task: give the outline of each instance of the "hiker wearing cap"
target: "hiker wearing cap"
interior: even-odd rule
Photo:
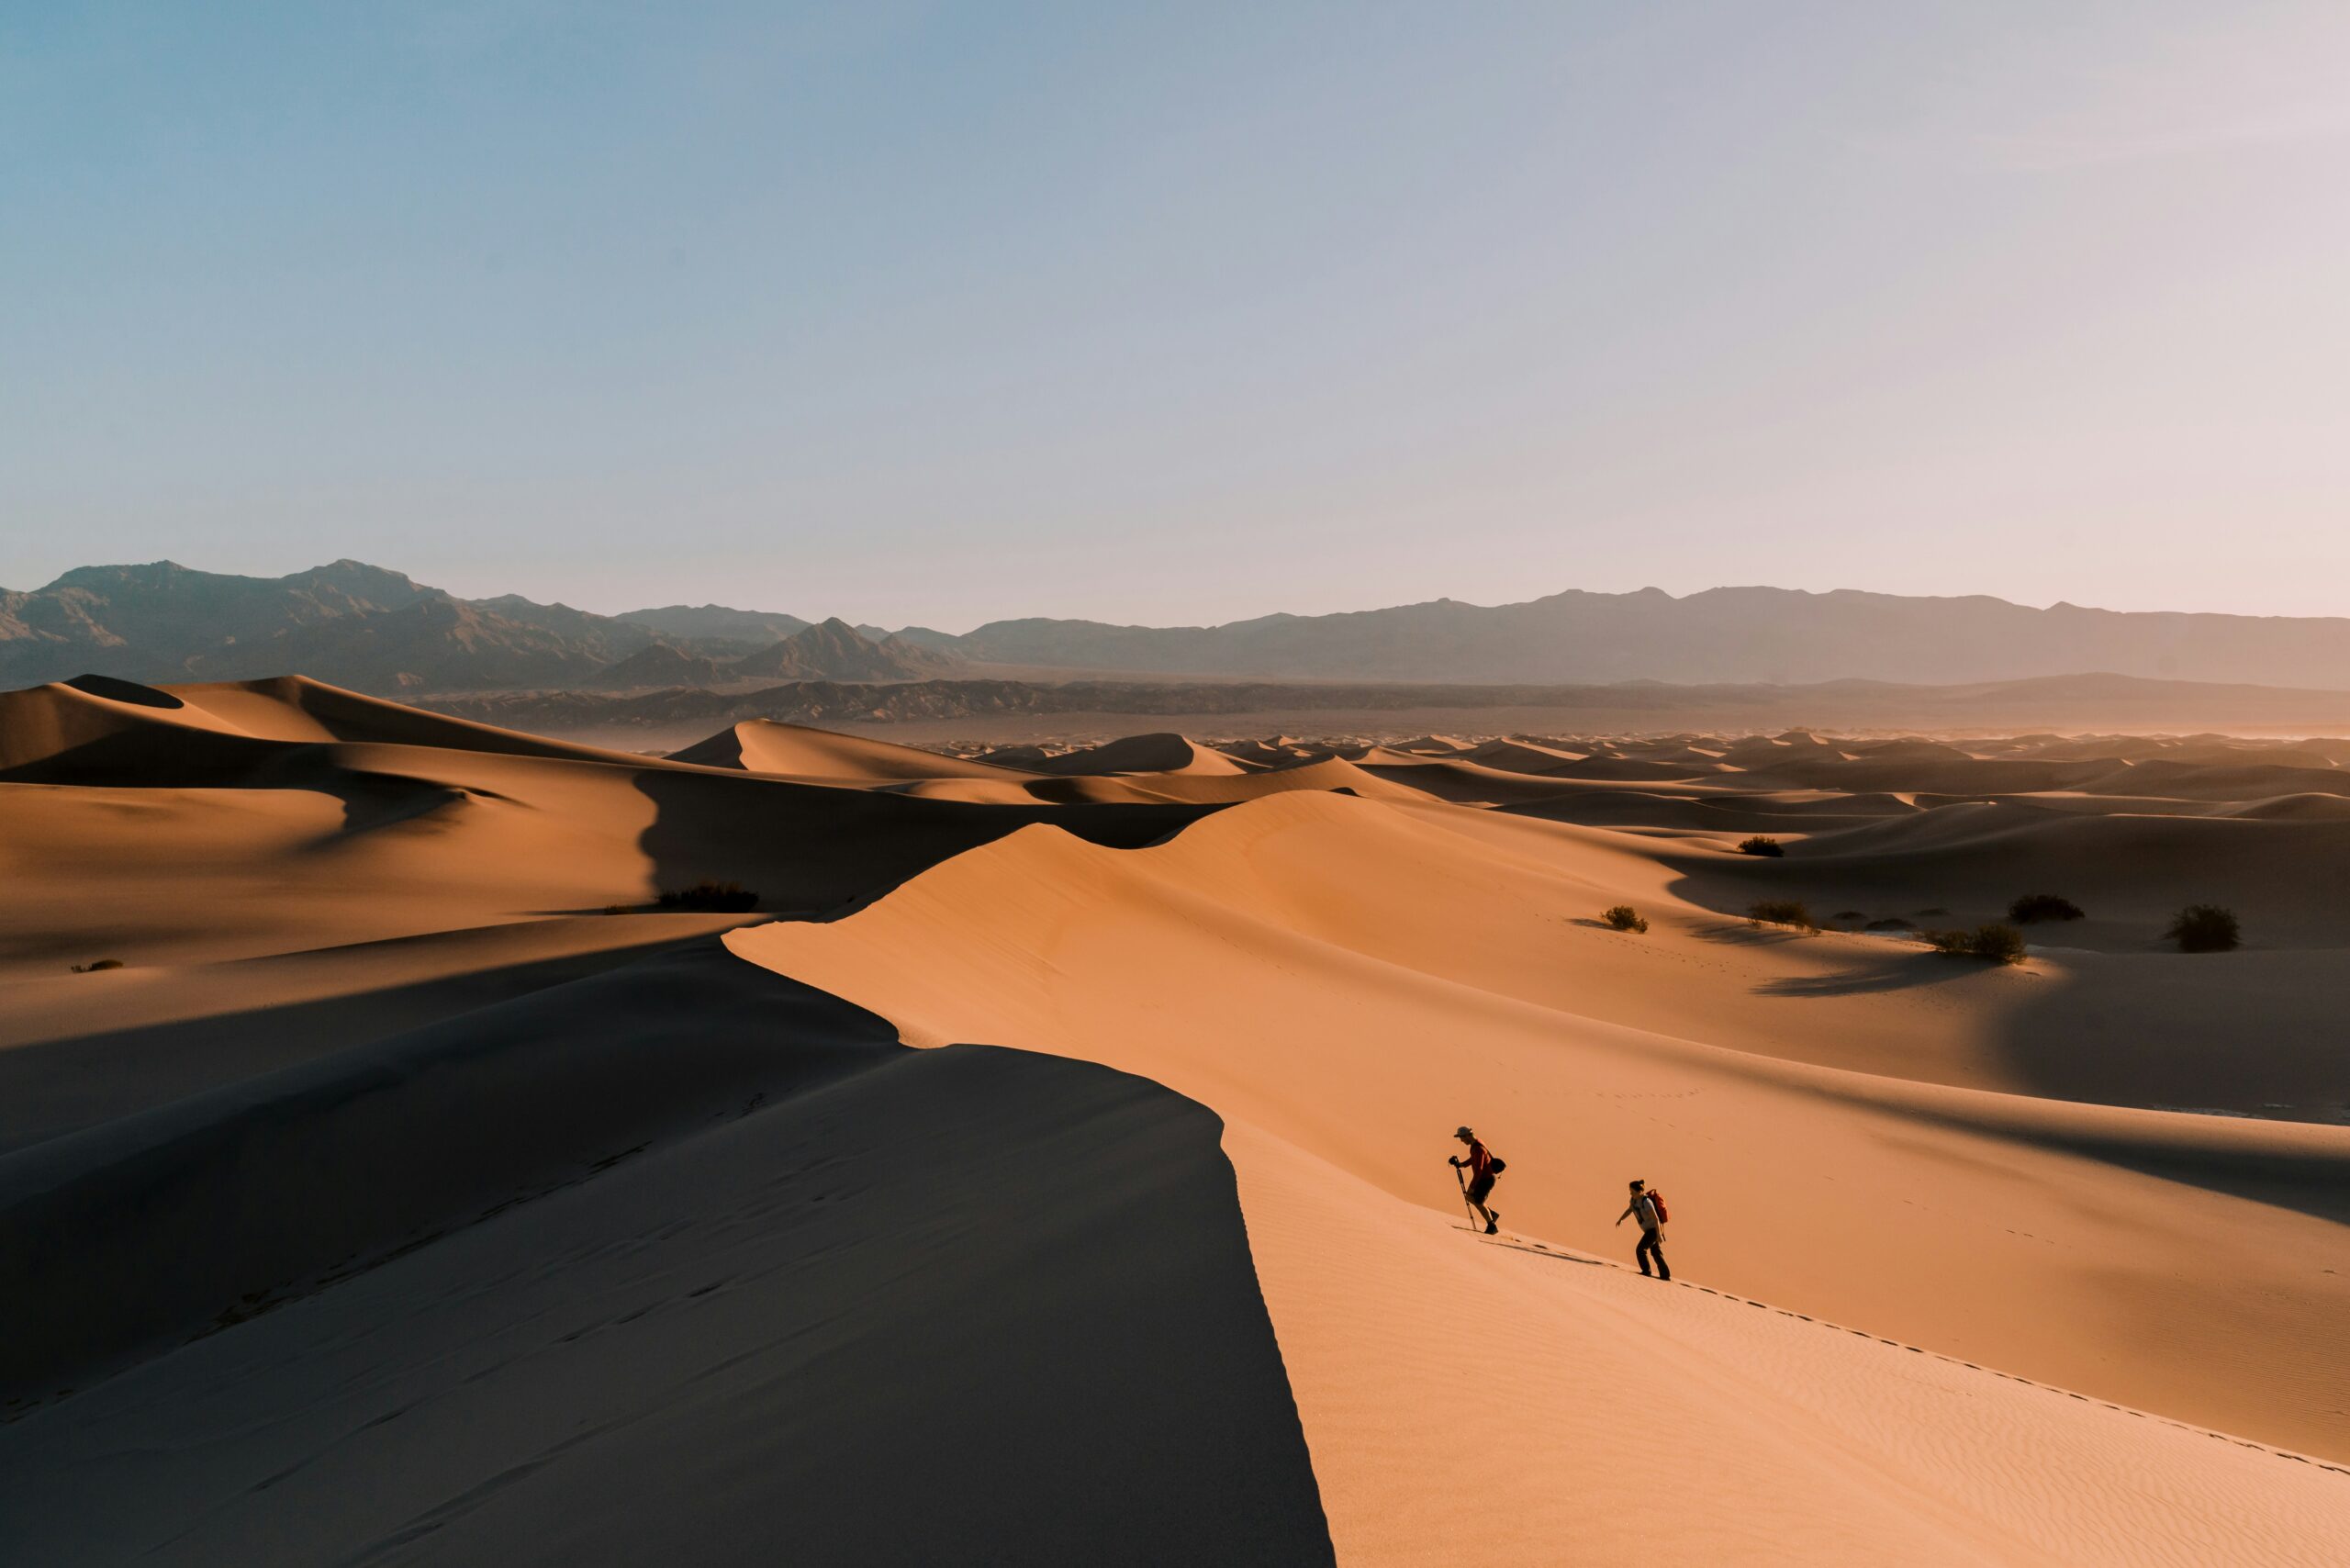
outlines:
[[[1486,1202],[1496,1178],[1505,1170],[1505,1163],[1494,1156],[1469,1126],[1463,1126],[1457,1130],[1455,1137],[1469,1147],[1466,1157],[1451,1157],[1449,1161],[1458,1173],[1466,1170],[1464,1194],[1474,1214],[1484,1221],[1484,1234],[1491,1235],[1497,1233],[1499,1211],[1488,1208]]]
[[[1641,1238],[1636,1249],[1636,1260],[1644,1277],[1651,1274],[1649,1260],[1653,1256],[1656,1265],[1656,1277],[1669,1281],[1672,1276],[1662,1250],[1662,1226],[1666,1216],[1662,1198],[1646,1191],[1643,1180],[1634,1180],[1629,1182],[1630,1202],[1616,1222],[1619,1227],[1626,1218],[1638,1218],[1641,1230]]]

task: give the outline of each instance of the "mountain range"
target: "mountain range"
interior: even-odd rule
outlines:
[[[2156,678],[2330,689],[2350,686],[2350,619],[2109,611],[2060,603],[2042,610],[1988,597],[1922,598],[1844,590],[1818,593],[1773,588],[1721,588],[1676,598],[1653,588],[1619,595],[1571,590],[1522,603],[1486,608],[1448,599],[1383,610],[1314,616],[1275,615],[1213,627],[1150,628],[1061,620],[1001,620],[957,638],[909,628],[901,637],[981,663],[1113,672],[1275,678],[1540,682],[1807,683],[1853,678],[1920,684],[1953,684],[2098,672]]]
[[[933,677],[958,662],[951,654],[880,635],[873,638],[836,619],[814,624],[795,615],[675,605],[608,616],[512,595],[470,601],[382,567],[346,559],[275,579],[208,573],[171,563],[77,567],[36,592],[0,591],[0,684],[21,686],[91,673],[146,682],[229,680],[297,672],[366,692],[408,694],[472,690],[706,686],[794,679],[885,681]]]
[[[1571,590],[1521,603],[1485,608],[1451,599],[1322,616],[1275,615],[1214,626],[1158,628],[1069,620],[998,620],[959,635],[912,626],[899,631],[714,605],[677,605],[605,615],[510,595],[470,601],[379,566],[346,560],[274,579],[207,573],[171,563],[77,567],[39,590],[0,593],[0,683],[22,685],[92,673],[149,682],[243,678],[294,672],[375,693],[725,687],[781,680],[896,681],[934,678],[960,666],[1174,678],[1410,682],[1604,683],[1628,681],[1798,684],[1855,678],[1951,685],[2101,671],[2153,678],[2333,689],[2350,687],[2350,619],[2109,611],[2060,603],[2042,610],[1987,597],[1919,598],[1862,592],[1727,587],[1676,598],[1653,588],[1617,595]]]

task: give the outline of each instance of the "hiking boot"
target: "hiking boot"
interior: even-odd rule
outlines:
[[[1484,1233],[1488,1235],[1497,1234],[1497,1225],[1498,1217],[1497,1214],[1490,1216]]]

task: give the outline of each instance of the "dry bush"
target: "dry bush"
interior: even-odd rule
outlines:
[[[1740,842],[1737,846],[1739,852],[1746,855],[1768,857],[1779,857],[1785,856],[1785,846],[1775,838],[1764,835],[1753,835]]]
[[[1817,932],[1818,924],[1804,902],[1792,900],[1767,900],[1752,903],[1747,913],[1750,923],[1758,925],[1776,925],[1808,932]]]
[[[2049,921],[2070,921],[2085,918],[2085,912],[2066,898],[2048,893],[2036,893],[2020,897],[2011,902],[2008,913],[2010,922],[2022,924]]]
[[[687,889],[665,890],[659,896],[659,907],[665,910],[720,913],[743,913],[756,909],[759,894],[743,887],[739,882],[705,879]]]
[[[2176,942],[2180,951],[2188,953],[2229,951],[2239,946],[2241,939],[2240,925],[2235,913],[2219,906],[2198,904],[2182,908],[2165,933],[2165,939]]]
[[[99,972],[125,968],[124,961],[114,958],[102,958],[84,964],[71,966],[72,972],[79,973]]]
[[[1649,922],[1631,906],[1619,904],[1605,911],[1601,918],[1609,926],[1617,931],[1645,934],[1649,929]]]
[[[2020,963],[2026,958],[2026,945],[2021,932],[2011,924],[1994,923],[1969,929],[1930,930],[1921,934],[1936,952],[1948,956],[1971,958],[2001,964]]]

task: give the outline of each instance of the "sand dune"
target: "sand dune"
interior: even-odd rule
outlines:
[[[146,708],[112,701],[96,741],[78,741],[49,721],[90,719],[94,700],[68,688],[39,689],[0,718],[29,712],[39,721],[8,751],[18,765],[0,773],[21,896],[0,908],[0,974],[47,973],[105,958],[134,965],[220,960],[647,904],[658,892],[711,879],[739,881],[760,894],[762,910],[824,910],[873,893],[939,857],[1048,814],[1054,808],[1013,790],[1008,801],[928,801],[863,787],[834,788],[586,748],[531,745],[527,738],[420,713],[412,732],[395,722],[406,710],[305,682],[184,689],[212,728],[145,719]],[[1091,812],[1071,830],[1129,844],[1147,843],[1190,821],[1197,809],[1147,796]],[[297,738],[316,712],[342,715],[343,738]]]
[[[732,767],[811,781],[845,783],[863,788],[889,781],[951,778],[1010,782],[1024,777],[1017,771],[880,741],[763,720],[740,722],[698,744],[673,754],[673,761]]]
[[[2344,1451],[2350,1428],[2306,1369],[2350,1303],[2350,1277],[2311,1275],[2299,1259],[2339,1243],[2342,1203],[2323,1218],[2100,1163],[2076,1151],[2112,1148],[2176,1176],[2257,1186],[2280,1163],[2311,1195],[2350,1191],[2350,1130],[2260,1124],[2254,1143],[2242,1124],[2041,1102],[2024,1117],[2009,1097],[1761,1058],[1526,1001],[1518,902],[1596,904],[1609,894],[1614,857],[1503,854],[1378,803],[1292,794],[1222,813],[1154,850],[1106,854],[1040,827],[948,861],[849,920],[762,926],[726,938],[735,950],[889,1017],[911,1043],[980,1040],[1091,1058],[1157,1079],[1239,1121],[1312,1129],[1308,1148],[1399,1196],[1430,1201],[1430,1107],[1449,1103],[1560,1171],[1511,1212],[1528,1231],[1577,1245],[1605,1246],[1612,1171],[1670,1165],[1721,1194],[1719,1214],[1689,1229],[1729,1287],[2014,1371],[2281,1441]],[[2117,1359],[2114,1331],[2167,1318],[2184,1300],[2198,1302],[2155,1356]],[[2117,1250],[2076,1204],[2033,1194],[2087,1191],[2139,1239]],[[1985,1316],[1978,1304],[2024,1292],[2046,1308],[2026,1319]],[[2255,1295],[2263,1330],[2249,1345],[2241,1304]],[[1234,1016],[1247,1015],[1254,1049],[1232,1049]],[[1838,1244],[1847,1230],[1872,1238],[1866,1249]]]
[[[1175,734],[1155,734],[1129,737],[1103,745],[1053,756],[1038,765],[1041,770],[1065,775],[1180,774],[1212,776],[1238,774],[1245,770],[1237,760]]]
[[[1137,1080],[1012,1052],[902,1053],[849,1010],[710,954],[651,973],[542,993],[499,1021],[529,1031],[520,1044],[431,1031],[323,1116],[313,1087],[251,1103],[282,1159],[322,1159],[321,1190],[299,1191],[218,1137],[164,1145],[176,1194],[106,1252],[46,1260],[43,1292],[94,1309],[7,1350],[12,1372],[65,1331],[158,1327],[159,1297],[124,1290],[105,1264],[132,1262],[191,1313],[252,1277],[283,1282],[279,1296],[227,1299],[229,1327],[0,1428],[0,1508],[28,1561],[772,1563],[779,1552],[806,1562],[1328,1562],[1327,1533],[1210,1115]],[[225,1256],[196,1246],[189,1210],[255,1203]],[[419,1054],[461,1058],[452,1071],[420,1070]],[[369,1170],[411,1170],[409,1183],[366,1181]]]
[[[742,723],[666,759],[568,746],[291,681],[160,689],[89,681],[0,698],[0,1290],[19,1305],[0,1350],[0,1516],[30,1560],[67,1562],[1016,1562],[2332,1563],[2350,1522],[2350,1137],[2338,1018],[2350,833],[2323,742],[2265,747],[2217,737],[1633,735],[1142,737],[936,753],[779,724]],[[1973,924],[2042,890],[2083,904],[2012,968],[1955,962],[1867,919]],[[1509,1158],[1504,1237],[1463,1233],[1445,1134],[1468,1119]],[[1631,1174],[1672,1195],[1674,1285],[1640,1280],[1614,1219]],[[2184,957],[2157,939],[2179,904],[2207,898],[2242,910],[2244,951]],[[653,895],[711,878],[753,889],[755,912],[655,913]],[[1807,899],[1830,932],[1758,928],[1741,912],[1757,898]],[[1624,902],[1651,922],[1634,935],[1594,917]],[[1783,840],[1780,859],[1734,851],[1753,832]]]
[[[199,784],[267,756],[267,749],[245,744],[357,742],[450,747],[495,755],[608,759],[623,756],[438,715],[299,678],[159,689],[86,676],[78,680],[0,694],[0,778],[24,782],[121,782],[142,787],[164,778]]]

